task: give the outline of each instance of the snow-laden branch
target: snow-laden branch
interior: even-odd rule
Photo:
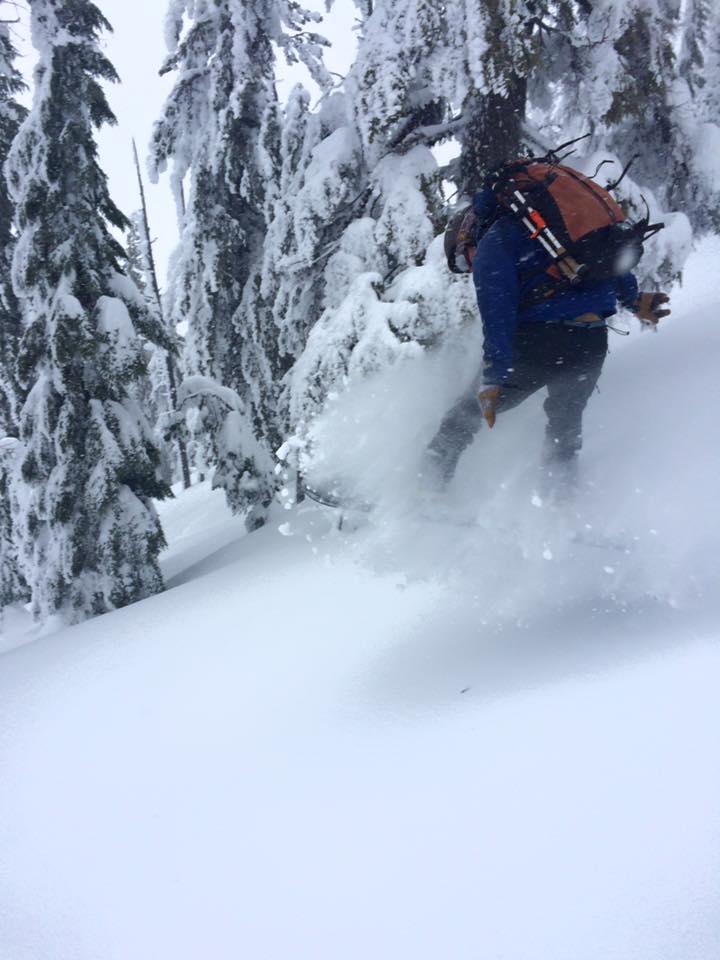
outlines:
[[[178,406],[181,408],[192,403],[197,403],[210,399],[216,399],[229,410],[244,413],[245,406],[240,396],[233,390],[220,384],[208,376],[194,375],[186,378],[182,381],[178,389]]]

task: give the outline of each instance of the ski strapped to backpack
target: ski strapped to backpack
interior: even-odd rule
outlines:
[[[477,243],[502,213],[510,214],[525,226],[530,238],[538,242],[549,256],[551,263],[547,268],[548,282],[540,295],[541,299],[551,296],[564,286],[603,280],[630,272],[642,257],[644,241],[662,229],[663,223],[649,224],[649,213],[637,224],[627,220],[622,209],[608,191],[591,178],[561,163],[554,152],[542,158],[523,158],[505,163],[485,181],[497,200],[497,209],[486,221],[479,222],[471,206],[463,208],[450,220],[445,235],[445,249],[450,271],[458,273],[470,272]],[[627,171],[629,163],[620,178],[607,188],[615,188]]]

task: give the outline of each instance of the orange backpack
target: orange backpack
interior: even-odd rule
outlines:
[[[510,213],[525,226],[530,237],[543,246],[551,261],[546,271],[550,279],[561,285],[603,280],[629,272],[636,266],[643,253],[643,241],[663,228],[663,224],[649,224],[649,216],[635,224],[627,220],[622,209],[606,189],[587,176],[558,162],[551,155],[544,158],[524,158],[506,163],[486,180],[497,201],[496,212],[483,223],[478,222],[471,207],[462,209],[449,223],[444,240],[449,268],[454,272],[470,271],[475,249],[479,240],[501,214]]]

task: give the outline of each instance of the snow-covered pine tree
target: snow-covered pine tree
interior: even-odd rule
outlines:
[[[147,298],[147,293],[144,266],[143,247],[141,236],[141,211],[136,211],[130,215],[125,235],[125,256],[123,260],[123,267],[126,274],[133,282],[139,291]]]
[[[244,283],[240,302],[232,318],[238,353],[226,367],[225,382],[231,383],[242,397],[253,422],[255,435],[263,440],[264,449],[271,455],[280,443],[277,418],[278,383],[282,374],[283,362],[278,343],[277,329],[272,321],[273,290],[263,289],[262,282],[263,261],[262,257],[267,226],[270,220],[273,201],[279,191],[281,112],[277,103],[275,99],[267,105],[262,120],[255,150],[255,169],[262,185],[262,237],[256,237],[252,267]],[[272,470],[265,475],[270,496]]]
[[[664,209],[682,207],[690,214],[692,207],[692,166],[691,145],[675,106],[677,63],[672,42],[677,35],[679,6],[674,0],[660,0],[655,4],[648,4],[641,0],[623,0],[617,31],[608,38],[618,56],[620,69],[615,73],[611,104],[603,119],[607,131],[605,137],[607,146],[619,155],[638,156],[633,176],[655,191]]]
[[[687,128],[695,133],[692,144],[693,160],[698,182],[695,204],[694,220],[704,229],[720,231],[720,176],[717,159],[720,154],[720,6],[707,0],[686,0],[682,23],[682,38],[679,57],[679,73],[687,88],[679,107]]]
[[[542,97],[534,98],[535,106],[543,111],[546,131],[555,130],[561,139],[591,132],[589,152],[604,152],[624,163],[637,156],[624,193],[636,208],[641,191],[650,192],[655,203],[654,217],[665,211],[683,211],[697,228],[707,227],[709,210],[720,202],[710,189],[700,160],[703,118],[699,109],[697,81],[701,81],[697,28],[703,34],[704,0],[690,0],[684,6],[674,0],[595,0],[575,5],[573,18],[566,21],[566,28],[553,34],[548,41],[552,104]],[[685,6],[684,23],[680,15]]]
[[[475,190],[488,169],[515,153],[537,125],[549,145],[589,132],[593,135],[586,152],[604,150],[624,160],[639,154],[633,174],[637,182],[654,193],[662,210],[682,209],[697,223],[707,202],[696,160],[700,117],[694,95],[682,77],[699,61],[698,41],[689,36],[685,72],[676,55],[684,7],[685,21],[705,35],[706,0],[652,0],[560,0],[550,5],[528,0],[449,0],[446,12],[449,64],[455,51],[456,100],[462,102],[460,188]]]
[[[686,0],[682,17],[682,31],[679,52],[679,73],[687,82],[693,93],[698,95],[698,100],[702,99],[703,90],[706,81],[704,75],[706,64],[706,54],[711,12],[710,0]]]
[[[363,167],[360,140],[352,124],[350,103],[343,93],[326,94],[315,112],[309,110],[309,93],[299,84],[291,93],[279,122],[280,140],[276,147],[276,171],[267,193],[266,218],[268,224],[261,265],[246,289],[238,318],[247,329],[255,324],[270,341],[261,353],[271,362],[268,378],[258,378],[262,384],[271,379],[275,390],[280,389],[275,409],[275,450],[289,430],[289,372],[302,352],[309,332],[324,310],[325,270],[331,254],[338,249],[343,232],[355,215],[358,197],[368,185],[362,178]]]
[[[296,85],[290,94],[280,122],[280,140],[274,189],[268,198],[266,238],[257,294],[255,298],[270,306],[275,333],[279,367],[284,374],[300,354],[309,329],[322,311],[318,303],[318,272],[322,272],[325,260],[318,268],[317,260],[322,258],[320,246],[327,238],[325,227],[332,218],[335,206],[347,198],[345,190],[337,197],[332,194],[332,187],[349,181],[350,177],[324,176],[320,169],[309,170],[313,159],[311,155],[321,141],[336,129],[323,124],[324,108],[312,114],[310,110],[310,95],[302,85]],[[309,189],[313,191],[311,198],[307,196]],[[317,200],[322,208],[317,211]]]
[[[145,371],[142,341],[163,342],[164,336],[132,281],[120,269],[124,251],[110,230],[127,228],[127,221],[112,201],[97,156],[95,129],[115,121],[100,83],[117,81],[116,72],[101,50],[100,37],[110,25],[91,0],[33,0],[31,11],[32,40],[38,53],[33,106],[15,141],[8,164],[10,190],[17,209],[19,235],[14,260],[13,283],[22,308],[24,331],[19,357],[19,373],[29,392],[21,414],[21,463],[18,481],[20,564],[31,591],[34,616],[42,620],[55,615],[70,623],[132,602],[163,588],[157,558],[165,540],[151,498],[167,496],[169,489],[158,477],[159,452],[146,419],[128,390]]]
[[[171,399],[166,360],[166,351],[154,343],[144,343],[146,373],[132,385],[131,394],[153,427],[156,441],[161,452],[162,477],[170,484],[181,478],[179,464],[173,464],[170,445],[165,442],[164,432],[171,420],[174,408]],[[145,301],[148,311],[153,312],[157,309],[147,287],[147,278],[145,254],[145,245],[142,238],[143,224],[141,211],[136,211],[130,216],[125,238],[126,257],[122,262],[123,270],[135,285]]]
[[[717,3],[708,0],[708,15],[706,20],[702,48],[703,64],[701,74],[702,82],[699,98],[704,118],[715,125],[720,125],[720,8]],[[694,0],[699,4],[702,0]]]
[[[0,435],[16,434],[19,411],[23,401],[23,391],[18,380],[16,364],[22,329],[19,308],[11,284],[11,267],[14,249],[14,206],[10,198],[5,177],[0,172]],[[16,66],[17,52],[13,44],[8,23],[1,19],[8,4],[0,3],[0,171],[3,169],[12,143],[26,114],[25,108],[17,102],[18,95],[22,93],[26,86]]]
[[[233,463],[242,465],[245,482],[225,482],[233,471],[228,463],[216,463],[216,481],[224,486],[232,509],[243,510],[267,501],[272,487],[272,448],[275,438],[272,420],[274,358],[268,355],[267,332],[247,323],[248,313],[238,312],[246,285],[258,272],[265,237],[268,158],[273,156],[272,138],[279,136],[272,123],[276,104],[274,44],[291,60],[302,60],[322,85],[328,81],[320,60],[322,40],[305,27],[319,17],[285,0],[172,0],[167,21],[167,36],[170,52],[162,71],[176,73],[176,82],[152,137],[153,176],[157,176],[172,161],[172,180],[181,216],[181,245],[173,261],[172,322],[187,322],[187,368],[190,375],[202,375],[238,393],[251,420],[250,428],[266,453],[261,462],[248,451],[233,450]],[[181,202],[183,180],[189,175],[187,205]],[[225,448],[224,444],[212,443],[216,452]],[[229,431],[239,439],[246,431]]]
[[[459,131],[461,153],[454,177],[461,194],[467,196],[479,190],[486,175],[506,159],[517,155],[524,135],[530,105],[529,85],[545,87],[545,75],[551,65],[543,56],[545,39],[567,17],[570,0],[560,0],[547,6],[530,0],[448,0],[446,7],[446,38],[448,93],[462,116]]]
[[[24,391],[17,374],[17,357],[22,334],[22,324],[19,306],[12,287],[11,269],[15,243],[14,226],[14,208],[4,175],[0,173],[0,615],[3,607],[14,602],[27,602],[29,590],[18,565],[16,505],[13,497],[12,484],[17,464],[17,439],[19,414],[24,397]],[[26,86],[15,64],[17,53],[13,44],[8,23],[0,19],[0,169],[4,167],[12,143],[27,112],[16,100]],[[0,3],[0,18],[9,4]]]
[[[28,586],[22,573],[18,555],[18,543],[16,518],[19,508],[15,494],[17,486],[15,479],[17,474],[19,441],[11,437],[1,437],[0,442],[0,628],[2,624],[2,612],[4,607],[17,602],[27,603],[29,596]]]
[[[296,431],[321,409],[329,393],[417,351],[472,317],[464,284],[451,286],[437,246],[427,262],[426,250],[445,221],[438,166],[430,147],[456,130],[449,93],[455,91],[454,62],[447,62],[447,28],[443,7],[425,0],[382,1],[375,4],[363,25],[357,57],[344,85],[346,132],[341,140],[337,131],[313,149],[313,160],[324,150],[324,166],[338,178],[347,177],[342,164],[328,160],[351,144],[359,159],[352,174],[356,192],[343,212],[346,220],[314,294],[317,303],[322,295],[323,312],[310,332],[306,348],[292,371],[291,422]]]

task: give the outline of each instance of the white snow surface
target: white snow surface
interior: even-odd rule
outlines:
[[[717,498],[718,323],[715,239],[691,259],[671,317],[659,332],[614,338],[599,393],[587,411],[581,499],[572,507],[552,509],[535,488],[542,422],[539,400],[504,416],[461,460],[446,522],[426,521],[415,506],[419,455],[447,405],[473,375],[473,349],[462,336],[433,355],[411,358],[339,397],[317,425],[327,454],[317,473],[336,477],[342,466],[353,491],[379,504],[371,517],[350,516],[338,531],[336,513],[308,502],[278,513],[273,524],[246,537],[217,492],[201,486],[160,507],[170,546],[164,561],[168,592],[83,624],[37,639],[21,611],[9,611],[1,644],[22,644],[0,657],[0,959],[5,960],[405,960],[715,960],[720,954],[720,601],[717,590],[720,526]],[[597,544],[576,543],[570,534],[591,529]]]

